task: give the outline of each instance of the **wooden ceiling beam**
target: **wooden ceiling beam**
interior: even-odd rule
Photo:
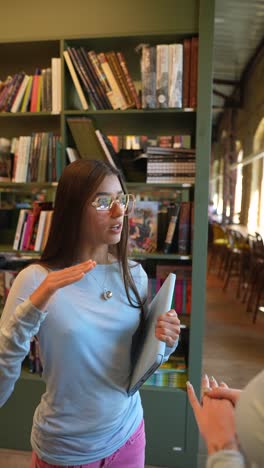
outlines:
[[[240,82],[239,80],[235,80],[225,79],[214,78],[213,81],[214,84],[224,85],[233,86],[237,86],[241,83]]]

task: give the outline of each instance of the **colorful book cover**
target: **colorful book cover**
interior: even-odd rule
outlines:
[[[157,251],[157,243],[158,211],[159,202],[155,201],[137,201],[135,207],[134,212],[129,219],[129,253],[149,253]]]

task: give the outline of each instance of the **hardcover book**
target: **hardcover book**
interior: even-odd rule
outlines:
[[[85,159],[93,159],[108,160],[104,150],[101,145],[95,130],[92,120],[88,118],[82,117],[74,118],[68,118],[67,122],[69,126],[74,140],[78,151],[81,157]]]
[[[156,55],[157,53],[156,62],[156,89],[157,107],[164,108],[168,108],[168,96],[169,74],[169,46],[166,44],[160,44],[156,46]]]
[[[156,48],[154,47],[145,46],[142,48],[141,67],[142,93],[142,108],[156,108]]]
[[[169,44],[169,63],[168,86],[168,107],[175,108],[182,108],[182,98],[183,92],[182,94],[183,78],[183,44]]]
[[[74,67],[71,60],[69,53],[66,49],[65,51],[63,51],[64,58],[66,63],[73,82],[78,96],[83,110],[88,110],[89,106],[83,91],[81,87],[81,85]]]
[[[157,249],[158,213],[159,202],[155,201],[138,201],[137,200],[133,215],[129,219],[129,249],[130,253],[148,253],[155,252]]]

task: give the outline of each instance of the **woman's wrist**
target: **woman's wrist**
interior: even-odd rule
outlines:
[[[38,309],[42,311],[44,311],[49,300],[52,294],[46,290],[46,288],[42,285],[40,285],[30,296],[29,298],[33,305]]]
[[[236,441],[234,440],[224,443],[207,443],[208,456],[219,451],[224,450],[234,450],[238,451],[238,445]]]

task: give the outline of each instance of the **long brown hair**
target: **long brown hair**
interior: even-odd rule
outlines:
[[[106,162],[99,160],[90,160],[80,159],[68,165],[64,170],[58,184],[56,194],[54,211],[49,236],[44,250],[39,263],[49,267],[63,268],[71,266],[77,261],[80,230],[83,216],[83,211],[87,201],[92,199],[98,187],[107,175],[116,175],[119,179],[123,189],[126,193],[125,185],[120,173],[118,170]],[[127,249],[129,228],[128,222],[128,218],[124,216],[124,221],[120,241],[115,246],[110,246],[109,251],[117,258],[122,272],[126,293],[130,304],[135,307],[140,307],[143,311],[143,304],[132,276],[130,270],[128,263],[128,253]],[[132,290],[136,298],[136,303],[132,298],[130,292]]]

